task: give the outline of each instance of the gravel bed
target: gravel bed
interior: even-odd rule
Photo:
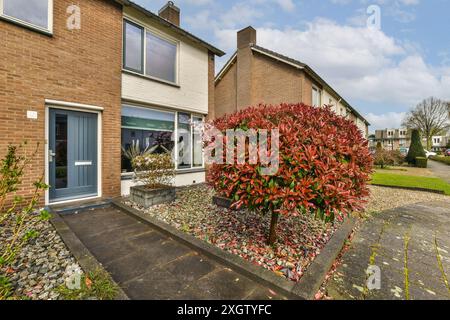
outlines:
[[[26,244],[16,258],[16,260],[10,269],[1,271],[9,277],[15,290],[14,296],[28,298],[34,300],[57,300],[61,297],[55,289],[66,282],[65,281],[73,272],[82,273],[80,267],[63,242],[49,221],[44,221],[33,222],[33,229],[38,232],[38,236]],[[7,239],[11,234],[5,226],[0,235],[0,245],[3,245]]]
[[[273,247],[266,245],[267,234],[271,217],[246,210],[234,211],[218,207],[212,204],[212,198],[214,191],[205,184],[177,190],[177,198],[174,203],[155,206],[148,209],[144,209],[125,199],[125,203],[173,226],[178,229],[216,246],[221,249],[237,255],[255,264],[263,267],[293,281],[298,281],[312,261],[329,240],[337,227],[317,220],[311,216],[281,217],[278,228],[278,243]]]
[[[369,186],[371,193],[368,204],[366,208],[367,213],[379,212],[421,202],[446,201],[450,200],[450,196],[435,194],[430,192],[414,191],[374,186]]]
[[[177,200],[170,204],[164,204],[145,209],[126,199],[125,204],[144,212],[169,224],[182,231],[187,233],[260,266],[272,271],[281,276],[294,281],[298,281],[312,261],[320,252],[332,236],[338,225],[326,224],[316,220],[311,216],[281,217],[278,228],[278,241],[275,247],[266,246],[267,233],[270,223],[270,217],[246,210],[232,211],[212,205],[213,189],[205,185],[198,185],[177,190]],[[446,196],[431,193],[370,186],[371,193],[365,213],[379,212],[415,203],[431,201],[448,200]]]

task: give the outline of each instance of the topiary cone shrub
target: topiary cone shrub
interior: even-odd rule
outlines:
[[[426,158],[426,154],[422,145],[419,130],[415,129],[413,131],[412,129],[411,143],[408,154],[406,158],[406,161],[411,165],[416,165],[416,158]]]
[[[212,164],[208,171],[208,181],[215,189],[219,195],[232,199],[237,209],[242,206],[272,215],[268,241],[271,246],[276,241],[276,228],[279,216],[307,214],[312,214],[327,222],[332,222],[336,218],[340,220],[353,211],[362,209],[369,193],[367,185],[372,171],[373,160],[368,148],[368,143],[354,123],[338,116],[328,108],[316,108],[301,104],[282,104],[273,106],[263,105],[252,107],[215,120],[211,124],[225,135],[226,129],[265,129],[269,131],[278,127],[280,135],[279,150],[279,171],[273,176],[261,175],[260,164],[226,164],[226,151],[223,155],[225,164]],[[248,148],[245,154],[248,161]]]

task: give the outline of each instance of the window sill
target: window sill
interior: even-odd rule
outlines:
[[[195,168],[191,169],[188,169],[176,170],[176,175],[190,174],[195,173],[199,173],[206,172],[206,169],[204,168]],[[133,180],[134,178],[134,173],[133,173],[127,172],[129,173],[122,173],[121,176],[121,180],[124,181],[129,180]]]
[[[177,88],[181,88],[181,86],[179,84],[167,81],[153,77],[146,75],[133,71],[126,69],[123,68],[122,71],[124,73],[140,77],[144,79],[145,79],[163,84],[171,86]]]
[[[37,27],[27,23],[4,15],[0,15],[0,20],[13,24],[17,26],[25,28],[31,31],[33,31],[49,37],[53,37],[53,33],[51,31]]]

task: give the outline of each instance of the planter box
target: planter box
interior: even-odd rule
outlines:
[[[134,186],[130,188],[130,200],[144,207],[144,208],[148,208],[152,206],[165,203],[169,203],[174,201],[176,197],[176,191],[175,187],[162,188],[158,189],[149,189],[143,186]]]

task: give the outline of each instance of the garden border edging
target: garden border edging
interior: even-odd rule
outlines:
[[[369,186],[373,186],[389,188],[394,189],[404,190],[415,191],[426,192],[436,194],[445,195],[445,192],[441,190],[425,189],[427,188],[414,187],[394,186],[389,185],[377,184],[370,183]]]
[[[236,255],[229,253],[177,229],[138,210],[128,206],[122,203],[122,198],[115,198],[111,204],[122,210],[127,214],[141,221],[150,225],[161,232],[181,242],[191,248],[198,251],[215,260],[264,285],[285,295],[289,298],[299,300],[312,300],[318,291],[333,263],[341,251],[355,224],[354,220],[349,218],[340,229],[338,229],[316,259],[311,264],[302,278],[298,283],[293,282],[277,276],[272,272],[249,262]]]
[[[59,214],[51,210],[51,207],[48,211],[52,214],[52,218],[49,220],[62,240],[81,267],[86,273],[92,272],[98,270],[105,272],[109,276],[109,280],[116,285],[118,292],[114,300],[130,300],[129,298],[119,285],[117,284],[111,276],[97,260],[85,246],[70,228],[67,224]]]

